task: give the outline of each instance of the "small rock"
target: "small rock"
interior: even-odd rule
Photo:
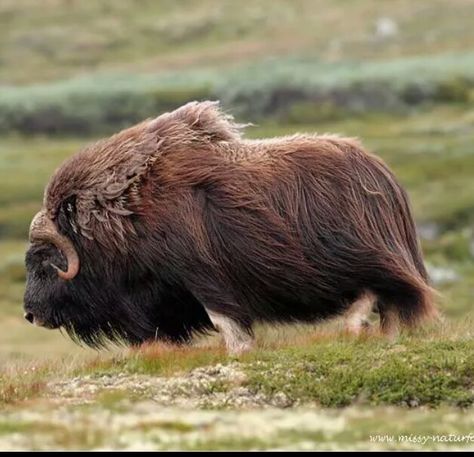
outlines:
[[[286,408],[292,405],[293,402],[290,400],[286,394],[282,392],[279,392],[273,396],[272,400],[272,404],[277,407],[282,408]]]
[[[375,26],[375,34],[377,38],[383,38],[381,39],[390,38],[397,35],[399,31],[398,25],[392,18],[388,17],[381,17],[377,19]]]

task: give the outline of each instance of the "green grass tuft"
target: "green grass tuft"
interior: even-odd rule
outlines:
[[[417,406],[426,405],[434,407],[445,404],[468,408],[474,401],[474,345],[473,341],[439,342],[406,339],[395,345],[380,341],[357,342],[321,341],[309,347],[283,350],[277,353],[260,353],[258,364],[250,364],[248,370],[250,376],[249,385],[254,389],[271,395],[282,391],[294,401],[313,402],[326,407],[339,407],[355,404]]]

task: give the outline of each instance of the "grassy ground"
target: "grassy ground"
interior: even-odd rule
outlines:
[[[60,448],[73,449],[105,448],[182,449],[319,449],[344,448],[375,449],[454,449],[474,447],[465,437],[472,431],[474,416],[472,412],[474,368],[472,326],[443,326],[417,336],[404,335],[396,344],[388,343],[377,335],[355,340],[340,333],[337,322],[317,330],[307,327],[272,329],[258,328],[258,349],[239,359],[228,359],[214,336],[198,342],[195,348],[183,348],[155,345],[86,360],[65,358],[47,362],[19,366],[4,374],[0,382],[0,400],[3,412],[0,422],[0,446],[5,449],[31,448],[36,449]],[[459,441],[446,441],[450,435]]]

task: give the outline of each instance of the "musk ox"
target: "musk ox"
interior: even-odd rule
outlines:
[[[27,274],[25,318],[47,328],[64,328],[73,339],[98,348],[109,341],[136,344],[156,339],[187,343],[195,333],[220,330],[229,352],[237,353],[250,347],[254,322],[317,321],[345,313],[348,328],[358,333],[371,310],[377,306],[383,333],[396,334],[399,323],[411,326],[436,314],[407,195],[382,160],[366,152],[356,140],[330,135],[299,134],[280,138],[257,140],[242,139],[241,127],[214,102],[192,102],[174,111],[146,121],[89,146],[68,159],[55,173],[46,188],[42,210],[34,217],[30,230],[30,245],[26,256]]]

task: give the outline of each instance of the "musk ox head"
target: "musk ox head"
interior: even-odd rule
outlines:
[[[30,229],[30,245],[26,255],[27,281],[24,302],[25,318],[35,324],[49,328],[64,328],[73,338],[98,347],[108,340],[137,344],[146,340],[159,338],[175,341],[187,341],[193,333],[212,328],[209,318],[197,300],[167,271],[161,247],[166,240],[156,223],[156,207],[160,198],[158,172],[160,158],[170,152],[178,155],[180,150],[238,138],[238,127],[211,102],[189,104],[177,110],[146,121],[87,147],[67,160],[54,174],[46,188],[42,210],[33,219]]]
[[[28,272],[28,279],[25,300],[27,304],[25,311],[25,318],[33,323],[51,328],[59,327],[58,317],[55,312],[57,305],[51,305],[64,294],[65,281],[72,280],[79,272],[79,258],[75,248],[70,239],[59,233],[54,223],[48,216],[45,211],[40,211],[34,218],[30,227],[30,240],[31,246],[27,253],[26,261]]]

